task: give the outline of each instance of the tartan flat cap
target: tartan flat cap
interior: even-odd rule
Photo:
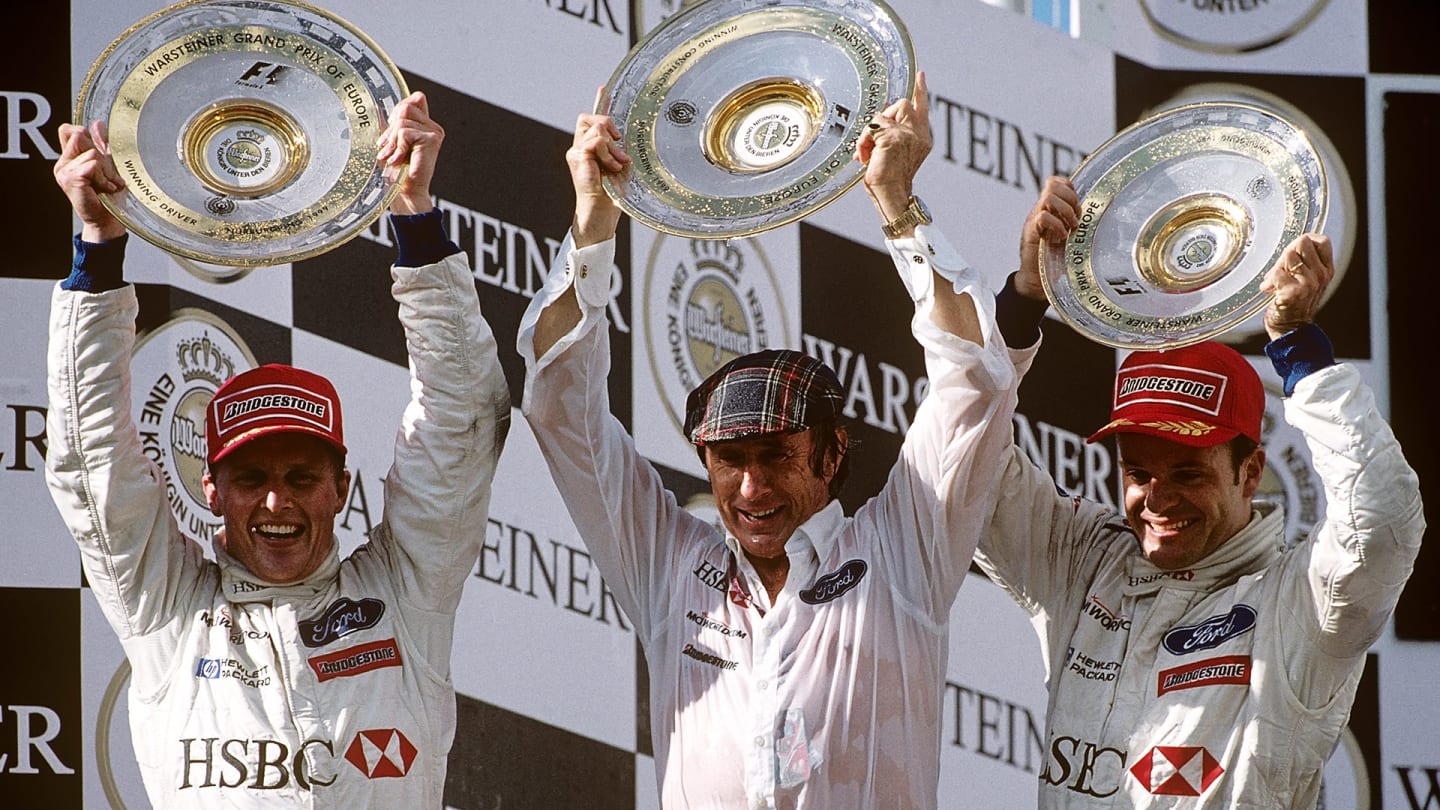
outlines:
[[[687,397],[684,433],[696,445],[764,434],[805,430],[825,418],[838,416],[845,405],[839,379],[829,367],[802,352],[772,349],[740,356],[718,369]]]

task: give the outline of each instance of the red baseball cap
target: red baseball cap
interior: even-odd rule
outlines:
[[[1116,432],[1144,433],[1190,446],[1207,447],[1227,442],[1240,434],[1260,443],[1265,399],[1263,386],[1253,366],[1238,352],[1223,344],[1211,341],[1163,351],[1136,351],[1125,358],[1116,376],[1111,421],[1087,439],[1090,444]]]
[[[277,432],[298,432],[317,436],[345,454],[339,397],[330,381],[315,373],[286,365],[269,364],[236,375],[221,386],[209,403],[206,414],[207,462],[211,465],[250,440]]]

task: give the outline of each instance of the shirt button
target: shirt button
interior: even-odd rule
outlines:
[[[755,746],[758,748],[764,748],[765,740],[763,736],[756,736],[754,739]]]
[[[760,680],[757,685],[759,690],[764,691],[768,688],[768,682],[764,680]]]
[[[588,274],[588,265],[581,265],[580,272],[580,278],[586,278]]]

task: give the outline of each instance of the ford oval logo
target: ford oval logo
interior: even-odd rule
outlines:
[[[867,565],[863,560],[856,559],[847,562],[836,572],[820,577],[810,589],[800,590],[799,595],[803,602],[814,605],[831,601],[838,598],[858,584],[867,571]]]
[[[1248,632],[1256,623],[1257,613],[1254,608],[1244,604],[1237,604],[1227,613],[1210,617],[1197,624],[1173,628],[1164,636],[1163,645],[1168,652],[1177,655],[1182,655],[1216,647],[1228,640]]]
[[[379,622],[385,611],[385,604],[376,598],[363,598],[357,601],[344,596],[330,605],[323,614],[315,619],[299,622],[301,642],[309,647],[323,646],[356,631],[371,628]]]

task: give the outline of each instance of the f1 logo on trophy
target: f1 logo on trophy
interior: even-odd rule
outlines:
[[[281,265],[322,253],[354,237],[382,214],[395,189],[375,160],[388,112],[409,93],[397,67],[364,33],[326,11],[295,0],[188,0],[163,9],[133,25],[106,48],[83,81],[74,112],[74,123],[107,122],[112,155],[127,189],[101,198],[128,229],[176,256],[229,267]]]

